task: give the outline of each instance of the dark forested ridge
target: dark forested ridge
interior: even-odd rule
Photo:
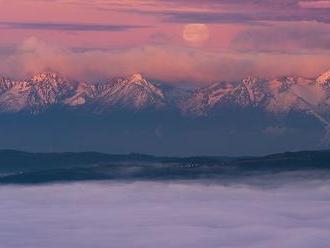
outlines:
[[[93,180],[164,180],[180,179],[185,180],[215,178],[216,179],[244,177],[257,174],[264,175],[287,172],[304,171],[319,171],[330,172],[330,151],[312,151],[290,152],[259,157],[240,157],[236,158],[226,157],[158,157],[149,155],[139,154],[115,155],[92,152],[74,153],[31,153],[12,150],[0,150],[0,183],[4,184],[9,183],[39,183],[80,181]]]

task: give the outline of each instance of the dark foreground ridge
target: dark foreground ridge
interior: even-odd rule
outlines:
[[[80,153],[30,153],[12,150],[0,150],[0,184],[26,184],[81,181],[98,180],[179,180],[212,179],[218,180],[243,178],[258,175],[271,175],[283,173],[298,172],[321,172],[324,174],[330,174],[330,151],[313,151],[291,152],[260,157],[231,158],[227,157],[159,157],[148,155],[138,154],[116,155],[88,152]]]

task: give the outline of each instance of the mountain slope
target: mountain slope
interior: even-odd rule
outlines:
[[[59,104],[74,91],[74,83],[66,81],[54,73],[38,73],[30,79],[26,81],[13,81],[7,80],[6,86],[6,90],[0,91],[0,104],[2,112],[16,112],[25,111],[33,113],[37,113],[53,105]],[[2,84],[5,82],[1,82]]]
[[[156,108],[161,107],[165,105],[165,100],[163,92],[157,87],[146,80],[139,74],[135,74],[127,79],[121,79],[115,80],[111,85],[106,85],[98,96],[98,97],[94,99],[96,104],[100,105],[104,109],[110,108],[114,106],[138,110],[144,109],[149,107]]]
[[[221,99],[223,97],[227,94],[233,91],[235,85],[231,83],[222,82],[220,83],[215,83],[210,86],[199,89],[193,92],[191,96],[186,98],[185,101],[182,101],[180,106],[182,110],[185,114],[207,115],[207,112],[218,103]]]
[[[321,75],[316,79],[316,83],[321,86],[326,86],[327,88],[330,84],[330,70],[326,72]]]
[[[330,112],[330,87],[326,87],[330,81],[330,72],[326,72],[315,80],[306,79],[299,77],[283,77],[272,80],[266,80],[250,77],[239,82],[222,82],[213,84],[209,86],[190,91],[172,87],[159,86],[148,81],[140,74],[135,74],[127,78],[110,80],[103,82],[77,82],[64,79],[55,73],[47,72],[37,74],[27,80],[15,81],[2,77],[0,79],[0,112],[19,112],[24,111],[35,113],[45,111],[52,106],[59,105],[65,108],[82,108],[96,110],[100,112],[108,112],[117,109],[125,109],[139,111],[150,108],[157,109],[173,106],[186,115],[206,116],[224,107],[255,108],[275,114],[287,113],[291,111],[297,111],[308,112],[313,111],[323,115]]]

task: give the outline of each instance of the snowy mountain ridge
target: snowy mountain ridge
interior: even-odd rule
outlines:
[[[85,108],[104,113],[118,108],[139,111],[146,109],[165,109],[169,106],[175,106],[183,115],[206,116],[224,107],[257,108],[270,113],[286,113],[292,111],[303,111],[310,114],[311,111],[322,115],[330,112],[330,87],[327,87],[330,82],[330,70],[315,79],[307,79],[299,77],[283,77],[271,80],[266,80],[253,77],[246,78],[239,82],[221,82],[191,91],[169,87],[162,87],[147,80],[140,73],[134,74],[126,78],[118,78],[103,82],[80,82],[64,79],[58,73],[49,72],[37,73],[29,79],[20,81],[11,80],[0,76],[0,113],[28,112],[37,114],[53,106],[60,106],[66,108]]]

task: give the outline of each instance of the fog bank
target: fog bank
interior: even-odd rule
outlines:
[[[30,186],[0,186],[0,241],[1,247],[10,248],[88,248],[92,247],[105,248],[111,247],[122,248],[135,247],[152,248],[156,247],[163,248],[216,248],[221,247],[286,248],[319,248],[328,247],[330,240],[330,185],[328,180],[305,180],[295,183],[293,182],[269,187],[235,184],[227,186],[209,182],[185,182],[165,183],[157,182],[85,183]],[[274,185],[269,178],[263,178],[265,185]]]

